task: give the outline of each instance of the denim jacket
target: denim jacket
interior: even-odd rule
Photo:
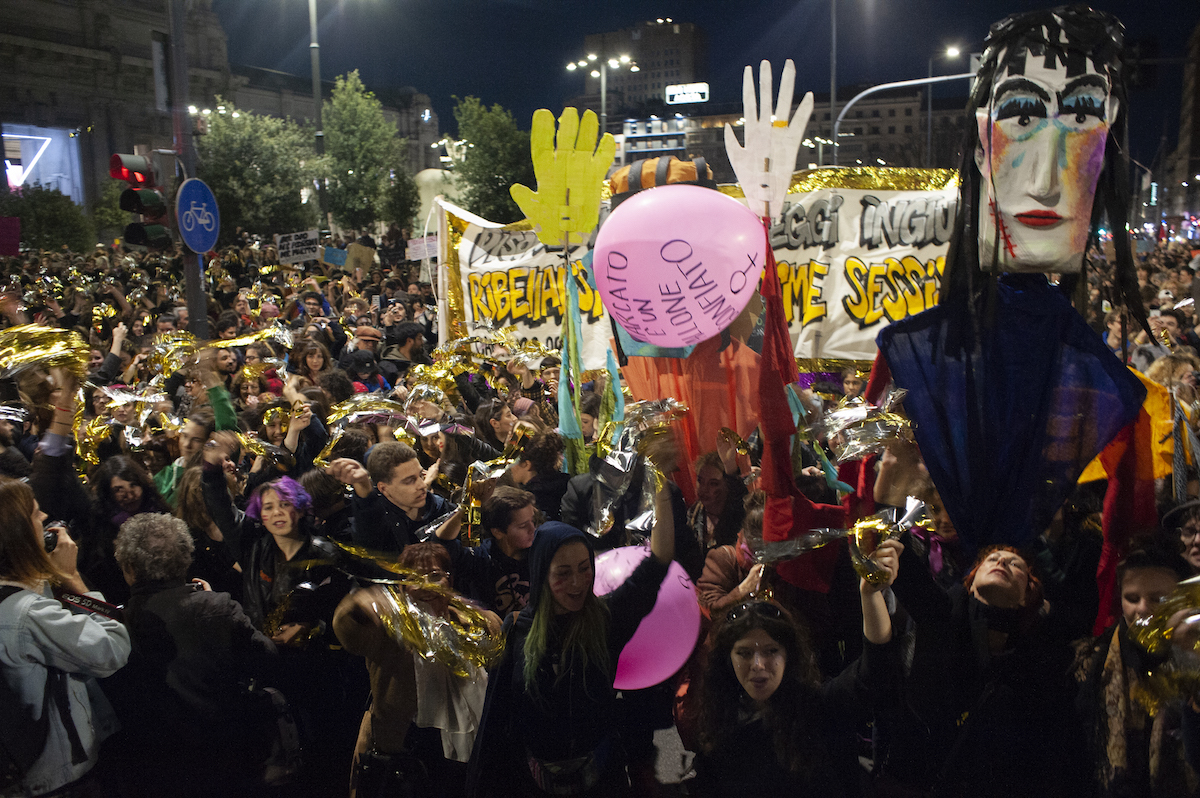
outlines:
[[[51,596],[47,586],[41,594],[26,589],[0,602],[0,673],[9,686],[32,710],[35,717],[40,716],[47,679],[47,667],[52,666],[67,673],[71,715],[87,756],[87,762],[73,763],[68,733],[56,709],[52,711],[47,742],[42,754],[26,774],[25,787],[33,796],[48,793],[82,777],[95,764],[100,742],[117,729],[116,718],[91,677],[107,677],[125,665],[131,649],[129,633],[122,623],[100,616],[70,611]],[[103,600],[101,593],[90,592],[89,596]]]

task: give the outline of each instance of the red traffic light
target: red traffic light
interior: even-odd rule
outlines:
[[[157,184],[151,160],[144,156],[125,154],[113,154],[110,159],[110,174],[112,178],[125,181],[137,186],[153,186]]]

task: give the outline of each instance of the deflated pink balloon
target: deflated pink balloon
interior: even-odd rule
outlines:
[[[743,204],[714,190],[692,185],[668,185],[641,191],[620,204],[605,221],[598,234],[593,255],[593,276],[607,310],[636,340],[665,347],[680,347],[699,343],[722,332],[739,316],[756,289],[765,264],[767,240],[762,222]]]
[[[694,585],[679,562],[671,562],[653,610],[641,622],[636,632],[619,657],[614,684],[615,688],[623,690],[643,689],[665,681],[683,666],[697,643],[700,629],[700,611]],[[605,595],[618,588],[650,553],[648,546],[616,548],[596,555],[594,591],[597,595]]]

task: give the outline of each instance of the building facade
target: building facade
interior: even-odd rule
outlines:
[[[693,24],[663,18],[640,23],[625,29],[586,36],[584,42],[585,55],[596,55],[595,65],[627,55],[629,61],[607,73],[607,105],[611,132],[619,119],[628,112],[656,110],[665,104],[665,88],[670,85],[699,82],[706,80],[707,45],[703,31]],[[592,76],[590,67],[580,71],[584,78],[583,94],[566,103],[582,109],[600,110],[600,78]],[[635,63],[638,71],[628,69]],[[648,118],[648,113],[635,114]]]
[[[94,200],[108,177],[108,159],[115,151],[142,154],[173,147],[167,57],[169,26],[166,0],[6,0],[4,25],[0,32],[0,116],[9,185],[37,182],[55,187],[81,204]],[[218,95],[251,112],[310,120],[314,109],[310,79],[259,69],[230,67],[225,33],[208,0],[189,0],[186,25],[189,84],[187,103],[200,109],[214,107]],[[411,172],[439,164],[432,144],[439,140],[438,121],[427,96],[410,89],[390,93],[383,112],[407,141]],[[326,97],[333,84],[325,83]]]

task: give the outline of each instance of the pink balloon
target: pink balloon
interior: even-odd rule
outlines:
[[[642,620],[635,634],[623,649],[618,661],[614,687],[623,690],[643,689],[663,682],[683,666],[697,643],[700,629],[700,612],[694,585],[679,562],[672,562],[660,588],[657,600],[651,613]],[[651,552],[647,546],[615,548],[596,556],[594,591],[597,595],[606,595],[619,587]]]
[[[598,234],[593,255],[594,280],[607,310],[636,340],[665,347],[680,347],[699,343],[720,333],[738,317],[754,293],[765,264],[767,240],[762,222],[743,204],[714,190],[692,185],[668,185],[641,191],[619,205],[607,219]]]

